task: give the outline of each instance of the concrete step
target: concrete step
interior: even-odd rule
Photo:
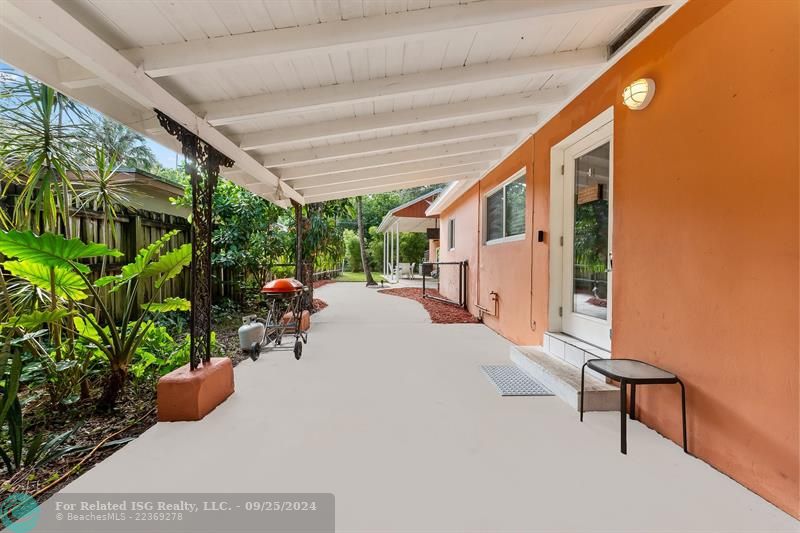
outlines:
[[[581,369],[547,354],[541,346],[512,346],[510,350],[511,360],[520,368],[549,389],[556,395],[576,410],[579,408],[581,377]],[[585,378],[585,388],[584,411],[613,411],[619,409],[619,388],[593,377],[587,372]]]

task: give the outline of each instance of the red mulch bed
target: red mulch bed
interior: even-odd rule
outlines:
[[[466,310],[459,307],[423,297],[421,288],[395,288],[379,290],[378,292],[391,295],[398,296],[414,300],[422,304],[428,313],[433,323],[442,324],[467,323],[478,323],[479,321]],[[426,291],[431,295],[441,297],[441,295],[435,290]]]
[[[330,279],[321,279],[323,280],[318,280],[313,282],[313,286],[314,288],[318,288],[331,283],[335,283],[335,281]]]

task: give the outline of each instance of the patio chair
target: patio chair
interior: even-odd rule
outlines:
[[[404,276],[408,279],[411,279],[413,275],[412,267],[412,263],[398,263],[398,276]]]

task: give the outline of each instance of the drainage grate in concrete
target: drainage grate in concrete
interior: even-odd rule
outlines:
[[[516,366],[500,365],[483,365],[481,368],[491,382],[495,385],[502,396],[552,396],[553,393]]]

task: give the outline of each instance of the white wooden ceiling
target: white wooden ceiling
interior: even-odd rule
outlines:
[[[608,66],[607,46],[646,9],[673,3],[669,0],[25,0],[0,0],[0,58],[167,146],[176,147],[155,120],[153,108],[163,110],[237,162],[225,175],[268,199],[285,205],[289,199],[312,202],[427,184],[474,179],[482,175],[537,126],[542,117],[566,103],[584,83]]]

